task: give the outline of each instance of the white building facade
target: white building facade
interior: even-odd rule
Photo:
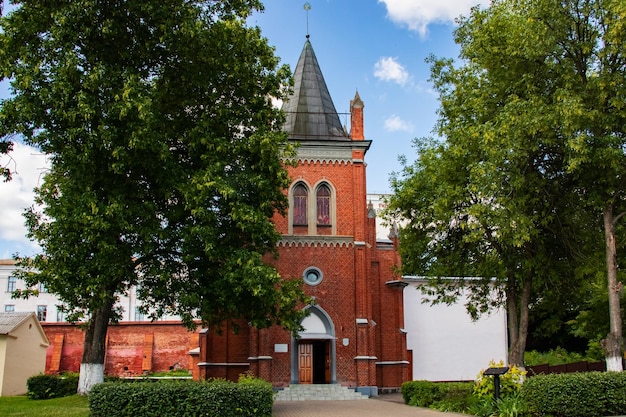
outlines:
[[[419,288],[428,282],[423,278],[404,276],[403,281],[409,283],[404,290],[404,313],[407,336],[407,349],[412,360],[412,379],[417,380],[444,381],[461,381],[474,380],[482,369],[486,369],[491,361],[507,363],[508,352],[507,331],[507,318],[504,309],[497,309],[473,322],[465,307],[466,297],[461,297],[453,305],[442,304],[432,305],[428,302],[424,302],[424,296]]]
[[[14,260],[0,260],[0,311],[5,312],[34,312],[40,322],[66,322],[63,312],[58,307],[60,303],[56,296],[47,292],[46,286],[41,286],[33,288],[39,290],[39,295],[27,299],[17,298],[12,298],[12,293],[16,290],[22,290],[27,288],[23,280],[17,278],[14,273],[16,268]],[[131,288],[127,295],[120,297],[119,303],[122,313],[122,321],[144,321],[148,319],[140,310],[141,303],[137,301],[136,292],[136,288]]]

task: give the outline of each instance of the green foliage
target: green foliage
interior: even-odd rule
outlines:
[[[461,412],[467,409],[472,400],[472,383],[440,383],[428,381],[407,381],[401,385],[401,393],[406,404],[414,406],[436,409],[440,411]]]
[[[561,417],[590,417],[620,415],[626,414],[626,374],[613,372],[593,372],[583,373],[540,375],[529,378],[524,384],[521,390],[521,396],[527,405],[530,415],[536,417],[542,416]]]
[[[13,149],[13,143],[7,140],[0,140],[0,158],[3,154],[7,154]],[[5,181],[10,181],[12,176],[10,168],[6,166],[0,166],[0,180]]]
[[[520,390],[526,378],[526,371],[519,368],[517,366],[511,365],[509,371],[499,377],[500,381],[500,398],[504,398],[516,395]],[[479,398],[494,398],[494,376],[485,376],[484,373],[486,369],[482,369],[478,375],[474,386],[473,393],[475,395]],[[490,361],[489,367],[504,367],[504,362],[495,363],[494,361]]]
[[[578,362],[590,360],[588,357],[576,352],[568,352],[565,348],[558,347],[547,352],[529,351],[525,352],[524,361],[525,365],[529,366],[546,364],[553,365],[558,365]]]
[[[36,191],[36,204],[25,213],[29,238],[38,242],[44,252],[31,259],[20,259],[18,276],[31,286],[42,283],[61,300],[69,321],[86,320],[85,362],[102,364],[106,326],[120,317],[115,302],[133,286],[140,284],[139,296],[151,319],[167,314],[179,315],[187,326],[194,327],[198,321],[215,330],[224,321],[243,321],[263,328],[276,324],[296,331],[302,318],[301,303],[307,302],[298,280],[283,279],[269,262],[280,238],[271,217],[285,212],[288,202],[283,190],[290,182],[281,160],[293,150],[281,128],[285,116],[272,105],[271,98],[283,98],[290,81],[289,68],[283,67],[258,28],[247,26],[246,17],[263,5],[257,0],[197,1],[175,0],[163,2],[132,0],[111,4],[89,0],[54,2],[23,1],[0,17],[0,80],[9,81],[13,95],[0,105],[0,142],[16,134],[48,156],[51,164]]]
[[[274,394],[270,383],[252,378],[245,378],[240,384],[219,379],[208,382],[194,382],[182,383],[161,381],[157,382],[142,382],[133,384],[115,383],[105,383],[94,386],[89,395],[89,405],[92,417],[155,416],[163,417],[192,416],[225,417],[258,416],[271,417]]]
[[[598,274],[591,279],[586,289],[583,293],[585,301],[579,308],[575,317],[567,322],[569,329],[574,335],[588,340],[587,356],[592,360],[604,360],[604,353],[600,345],[600,342],[610,330],[609,323],[609,309],[607,309],[608,292],[605,274],[600,264],[597,269],[603,272]],[[622,255],[619,262],[623,264],[623,245],[624,241],[620,240],[618,250]],[[622,310],[621,315],[622,327],[626,322],[626,311]],[[620,296],[620,304],[625,304],[626,300],[626,294],[622,292]],[[624,273],[620,271],[619,278],[621,282],[624,282]],[[616,233],[623,234],[623,228],[617,228]]]
[[[476,396],[475,399],[468,407],[465,411],[473,416],[482,417],[491,417],[496,415],[496,405],[493,398],[488,398],[486,397],[478,399]]]
[[[462,413],[466,411],[470,405],[474,402],[474,398],[472,394],[472,383],[457,382],[455,383],[438,383],[442,392],[442,399],[431,404],[429,408],[441,411]]]
[[[600,361],[605,359],[604,352],[600,340],[588,340],[588,348],[586,352],[586,355],[589,361]]]
[[[38,400],[69,396],[77,393],[79,375],[75,373],[65,373],[61,375],[50,375],[42,374],[30,377],[27,381],[27,394],[28,398]]]
[[[478,399],[476,396],[476,401],[472,402],[463,412],[479,417],[521,417],[528,416],[527,408],[527,404],[519,393],[516,393],[500,399],[496,401],[492,398],[485,397]]]
[[[392,177],[392,195],[387,212],[389,216],[405,219],[401,251],[404,273],[432,276],[430,298],[434,302],[451,303],[468,290],[467,310],[474,316],[504,306],[518,316],[508,324],[518,323],[520,328],[509,328],[510,344],[509,362],[522,366],[530,304],[541,302],[555,308],[583,285],[583,275],[575,272],[593,256],[602,231],[597,212],[581,209],[587,206],[572,170],[570,140],[579,135],[563,127],[563,120],[580,122],[588,115],[602,115],[602,110],[584,111],[578,104],[603,94],[577,94],[587,86],[563,87],[577,78],[576,68],[593,68],[593,48],[603,44],[619,55],[622,40],[614,38],[610,44],[584,39],[586,63],[571,62],[579,55],[567,53],[569,47],[577,51],[583,42],[568,35],[581,32],[567,25],[579,22],[579,9],[588,3],[597,11],[604,5],[611,9],[609,16],[614,17],[617,2],[598,0],[588,2],[566,1],[557,4],[549,0],[494,0],[488,8],[474,7],[468,16],[461,17],[454,37],[460,48],[460,60],[430,57],[432,81],[440,99],[439,119],[436,128],[439,139],[416,140],[417,158],[413,164],[404,163],[401,172]],[[623,96],[623,77],[605,85],[608,96]],[[614,146],[612,152],[616,171],[624,168],[622,146]],[[593,18],[584,22],[591,32],[596,29]],[[591,164],[585,172],[599,173],[603,170]],[[463,280],[462,277],[485,277],[479,280]],[[615,129],[623,129],[624,123],[614,123]],[[453,281],[436,277],[460,277]],[[555,322],[546,327],[556,332]],[[581,144],[600,143],[589,139]],[[610,118],[617,121],[617,109]]]
[[[159,372],[152,372],[147,376],[154,377],[190,377],[192,373],[188,370],[184,369],[176,369],[174,370],[165,371]]]
[[[519,392],[518,392],[500,399],[496,402],[497,413],[499,417],[522,417],[527,415],[527,405],[522,397]]]
[[[428,381],[419,381],[408,381],[403,383],[401,387],[401,393],[405,403],[414,406],[427,407],[434,402],[442,399],[442,391],[439,384]]]

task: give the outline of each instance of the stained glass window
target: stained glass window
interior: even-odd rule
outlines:
[[[323,184],[318,187],[317,192],[317,225],[331,225],[330,212],[330,208],[331,196],[329,187]]]
[[[307,225],[307,203],[308,193],[306,188],[303,184],[299,184],[294,187],[293,194],[293,225]]]

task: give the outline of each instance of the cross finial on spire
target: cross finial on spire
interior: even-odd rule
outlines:
[[[306,12],[307,19],[306,17],[307,23],[306,38],[308,39],[310,35],[309,34],[309,23],[308,19],[309,11],[311,8],[311,6],[309,2],[306,2],[304,5],[304,9]]]

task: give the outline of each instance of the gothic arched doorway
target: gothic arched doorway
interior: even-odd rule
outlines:
[[[291,362],[291,383],[312,384],[327,384],[336,382],[336,370],[335,363],[336,355],[335,332],[333,323],[327,313],[318,306],[308,306],[309,315],[303,319],[302,324],[304,330],[298,334],[298,338],[292,337]]]

